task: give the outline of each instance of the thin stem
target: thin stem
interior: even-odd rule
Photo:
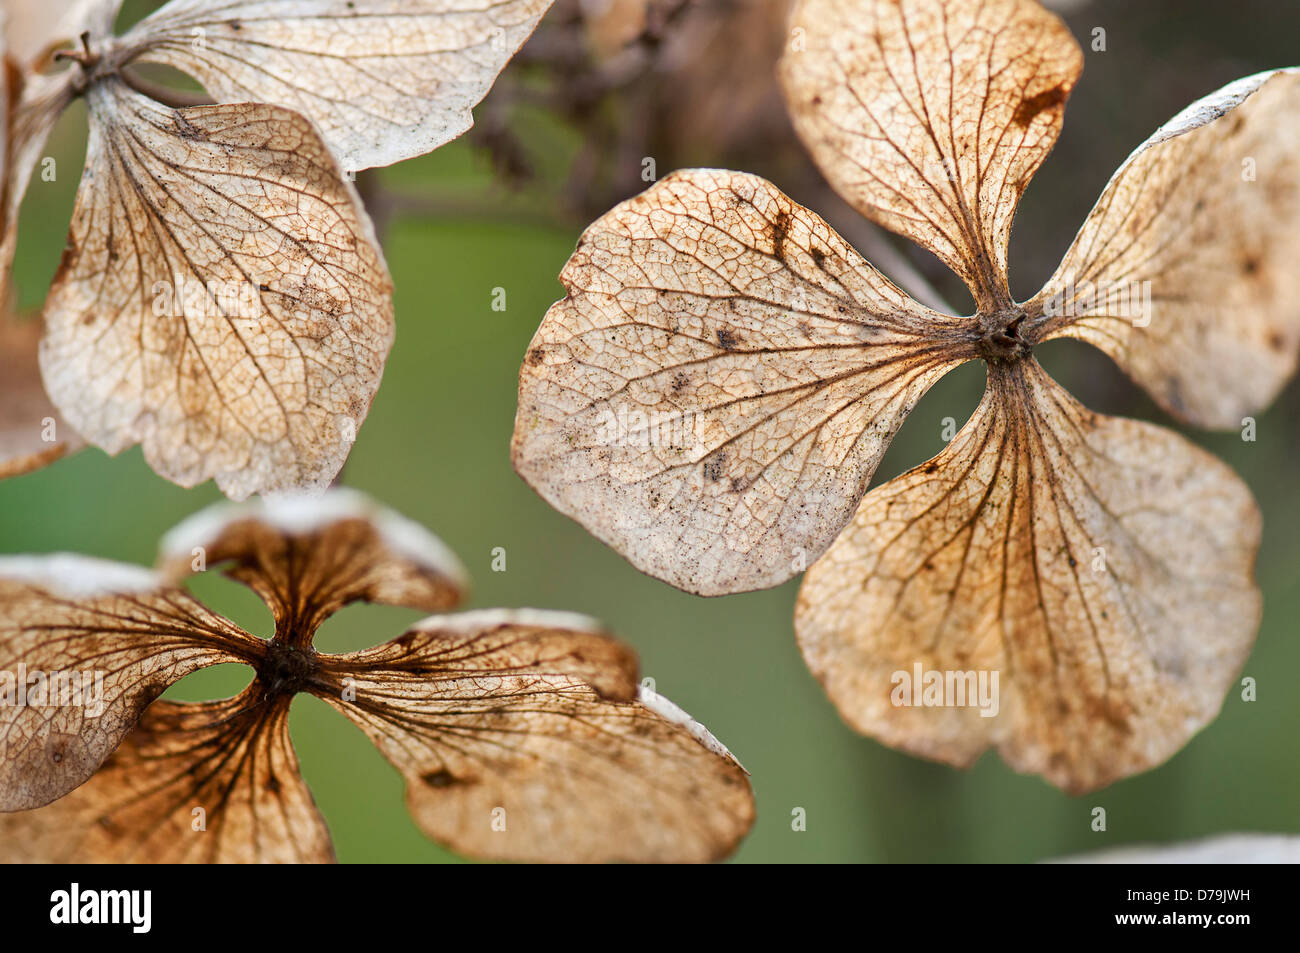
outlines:
[[[128,69],[122,69],[119,74],[125,83],[133,90],[171,108],[177,109],[214,104],[215,100],[203,93],[187,92],[146,80]]]

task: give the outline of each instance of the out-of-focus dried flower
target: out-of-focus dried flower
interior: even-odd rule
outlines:
[[[83,96],[91,116],[87,160],[64,256],[45,305],[40,361],[48,395],[80,435],[113,454],[139,442],[149,463],[162,476],[187,487],[212,477],[228,496],[325,486],[337,475],[371,406],[393,337],[392,286],[374,231],[345,173],[426,153],[469,129],[472,109],[550,4],[548,0],[510,0],[494,4],[440,0],[173,0],[116,38],[111,31],[121,0],[23,1],[7,20],[19,39],[4,73],[8,84],[0,288],[7,284],[19,204],[49,131],[68,103]],[[198,80],[218,104],[175,108],[134,72],[139,63],[174,67]],[[41,71],[49,47],[78,36],[80,48],[54,54],[73,63],[60,71]]]
[[[404,775],[411,814],[426,835],[460,852],[482,858],[546,861],[705,861],[732,852],[753,822],[753,798],[743,768],[715,738],[672,703],[639,685],[635,654],[583,617],[558,612],[487,610],[429,617],[386,645],[342,655],[317,653],[312,644],[318,626],[337,609],[359,600],[429,610],[447,609],[461,597],[465,574],[452,555],[428,532],[346,490],[321,496],[215,507],[178,526],[163,540],[159,571],[66,555],[0,557],[0,812],[0,840],[0,857],[7,861],[291,862],[332,860],[330,836],[300,775],[288,732],[288,711],[295,693],[313,694],[355,722]],[[274,613],[275,636],[256,638],[199,604],[178,583],[192,571],[215,567],[259,593]],[[167,687],[193,671],[223,662],[245,663],[257,674],[236,698],[199,704],[155,700]]]

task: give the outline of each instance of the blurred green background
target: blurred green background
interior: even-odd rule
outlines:
[[[1229,693],[1221,716],[1166,765],[1093,794],[1071,799],[1037,778],[1017,776],[990,753],[966,773],[901,755],[845,728],[800,659],[791,624],[797,581],[771,591],[709,600],[686,595],[641,574],[539,499],[512,471],[508,455],[519,361],[544,311],[562,293],[556,278],[589,216],[628,194],[642,156],[654,156],[660,176],[684,163],[729,166],[762,173],[856,237],[852,215],[828,197],[794,141],[770,87],[773,61],[749,52],[719,78],[691,87],[689,75],[704,59],[660,63],[655,42],[644,73],[558,117],[551,107],[520,105],[554,95],[572,104],[573,72],[546,67],[556,36],[575,27],[561,7],[524,54],[480,110],[479,131],[429,156],[362,178],[363,192],[374,199],[396,288],[398,336],[378,395],[342,479],[436,531],[459,554],[476,580],[470,606],[530,606],[574,610],[598,617],[637,650],[658,688],[710,727],[751,771],[760,815],[735,858],[742,861],[1029,861],[1135,842],[1165,842],[1236,830],[1300,832],[1300,691],[1300,604],[1299,387],[1293,384],[1259,422],[1254,444],[1230,434],[1187,434],[1231,463],[1255,491],[1266,520],[1257,576],[1265,595],[1264,622],[1245,674],[1258,679],[1257,702]],[[1300,8],[1271,0],[1069,3],[1068,21],[1087,52],[1085,73],[1067,111],[1065,133],[1025,198],[1012,243],[1013,290],[1027,298],[1047,278],[1114,168],[1156,127],[1188,103],[1236,77],[1299,60]],[[148,564],[160,533],[219,496],[210,483],[188,492],[155,477],[135,449],[114,459],[89,449],[38,473],[0,483],[0,552],[76,551]],[[456,860],[422,836],[405,814],[399,777],[355,728],[313,699],[300,697],[291,719],[294,743],[343,862],[430,862]],[[24,308],[37,310],[60,255],[84,149],[84,109],[66,116],[46,152],[58,161],[56,182],[34,181],[25,204],[15,279]],[[877,484],[939,452],[943,418],[964,422],[979,399],[983,370],[971,364],[940,383],[909,417],[876,477]],[[1171,423],[1098,353],[1062,341],[1041,349],[1040,360],[1086,404],[1097,410]],[[359,648],[397,636],[417,613],[356,605],[328,622],[317,643],[329,652]],[[782,42],[776,3],[725,4],[713,43],[760,49]],[[270,635],[269,614],[252,595],[223,580],[204,576],[194,584],[201,597],[257,634]],[[189,677],[170,696],[198,700],[238,691],[248,673],[223,667]],[[893,243],[962,310],[969,299],[928,257]],[[746,104],[740,130],[712,139],[699,116]],[[623,169],[588,175],[583,150]],[[1107,809],[1108,831],[1089,829],[1094,806]],[[708,88],[721,103],[696,102],[681,91]],[[507,551],[507,572],[490,571],[495,546]],[[1106,29],[1106,51],[1088,50],[1096,26]],[[806,809],[807,831],[791,830],[792,809]],[[131,3],[122,16],[127,23],[155,4]],[[497,287],[507,291],[504,313],[490,307]]]

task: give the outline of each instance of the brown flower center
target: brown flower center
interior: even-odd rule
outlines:
[[[1031,352],[1031,344],[1020,334],[1027,314],[1021,309],[1015,306],[989,315],[981,315],[980,320],[981,335],[976,346],[981,357],[991,363],[1006,363],[1020,360]]]
[[[73,87],[77,94],[82,94],[98,76],[103,60],[102,51],[91,43],[91,36],[89,32],[83,32],[80,37],[81,48],[56,51],[53,57],[55,61],[70,60],[78,63],[82,71],[74,81]]]
[[[313,648],[299,648],[274,639],[267,643],[266,654],[257,668],[258,679],[264,688],[266,697],[296,694],[311,680],[320,667]]]

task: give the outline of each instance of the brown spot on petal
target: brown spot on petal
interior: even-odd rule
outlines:
[[[1068,97],[1069,90],[1062,84],[1023,100],[1019,105],[1014,113],[1013,120],[1017,125],[1027,126],[1031,123],[1042,113],[1050,109],[1054,109],[1063,104]]]
[[[421,780],[430,787],[439,788],[447,788],[462,782],[447,770],[443,769],[434,772],[430,772],[421,776]]]

